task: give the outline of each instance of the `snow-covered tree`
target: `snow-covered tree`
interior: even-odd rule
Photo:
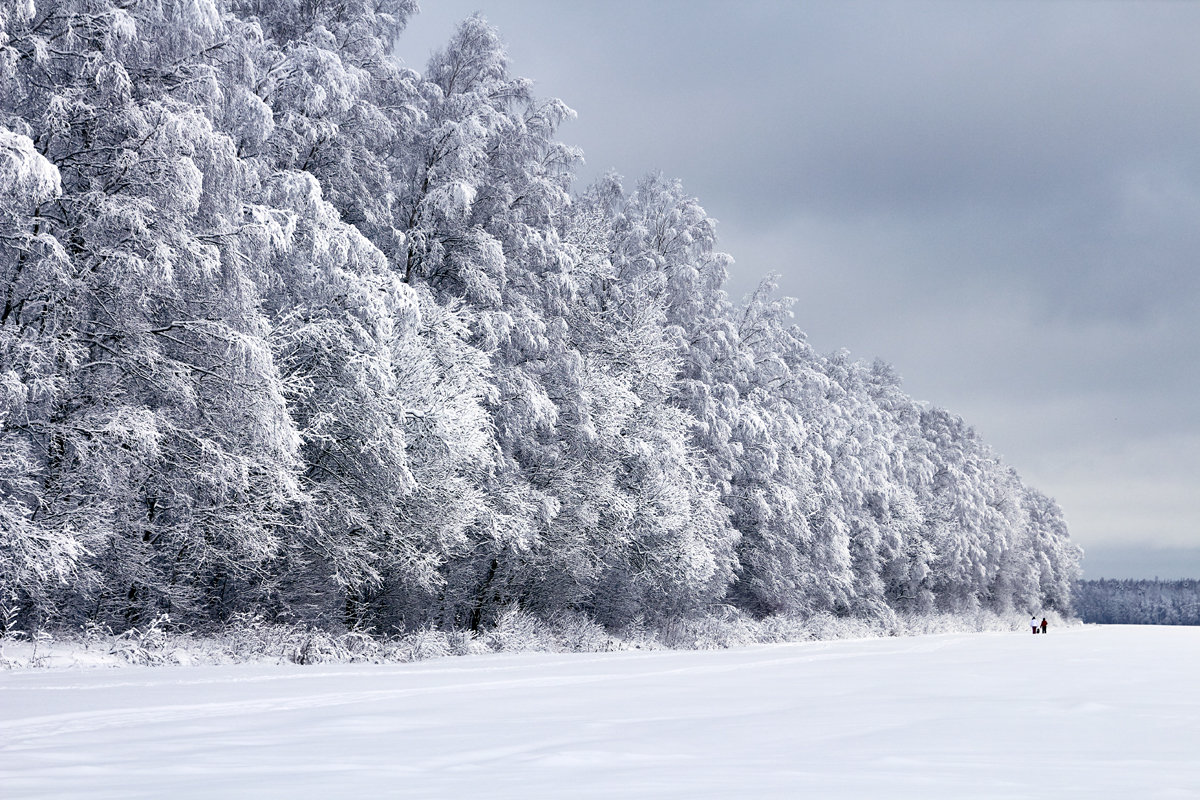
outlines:
[[[277,548],[277,525],[296,488],[291,473],[295,443],[262,318],[256,310],[253,233],[247,233],[242,201],[249,188],[228,138],[214,130],[209,113],[219,91],[220,75],[205,59],[225,34],[219,9],[211,3],[133,7],[68,1],[44,3],[8,36],[18,54],[4,98],[5,114],[19,123],[61,175],[62,195],[40,207],[38,229],[61,242],[69,291],[59,301],[72,310],[60,337],[73,345],[70,357],[58,359],[54,377],[63,389],[44,410],[40,448],[44,474],[40,513],[56,518],[87,517],[87,566],[71,591],[83,597],[75,609],[102,616],[117,613],[131,620],[155,610],[221,609],[230,582],[255,576]]]
[[[11,604],[15,599],[45,609],[48,592],[71,574],[82,554],[87,520],[49,517],[41,501],[46,487],[48,411],[59,402],[63,390],[61,366],[78,356],[70,341],[71,315],[66,301],[72,293],[67,254],[58,240],[41,223],[40,208],[61,196],[59,171],[36,151],[29,137],[0,128],[0,264],[4,277],[4,303],[0,323],[0,603]]]
[[[0,3],[0,600],[27,624],[88,620],[135,626],[164,611],[194,624],[214,624],[241,610],[328,626],[480,628],[515,606],[548,618],[567,610],[611,624],[658,623],[730,603],[752,614],[882,614],[940,609],[1068,607],[1079,556],[1056,504],[1023,484],[957,416],[912,402],[889,366],[815,354],[768,282],[739,307],[724,292],[730,258],[717,249],[716,224],[677,181],[651,174],[627,193],[614,175],[572,196],[577,151],[556,139],[569,107],[535,97],[529,81],[512,74],[500,35],[479,16],[464,21],[421,74],[398,65],[391,50],[416,4],[408,0],[49,0]]]

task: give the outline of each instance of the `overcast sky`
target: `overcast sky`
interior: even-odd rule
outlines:
[[[477,10],[502,32],[516,73],[534,80],[538,95],[560,97],[580,114],[560,136],[585,150],[584,181],[613,169],[632,182],[652,169],[680,179],[719,223],[720,246],[736,259],[729,290],[738,299],[770,271],[781,274],[781,292],[797,298],[796,319],[819,351],[847,348],[858,359],[882,358],[896,367],[909,394],[960,414],[1029,482],[1061,502],[1074,538],[1085,547],[1087,577],[1200,577],[1200,132],[1200,4],[1131,2],[669,2],[610,0],[422,0],[423,9],[401,38],[397,53],[415,70],[448,39],[456,23]]]

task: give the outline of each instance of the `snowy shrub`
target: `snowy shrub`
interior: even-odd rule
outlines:
[[[485,634],[484,640],[489,648],[498,652],[519,652],[552,649],[546,646],[553,639],[545,634],[544,625],[538,618],[514,605],[510,605],[501,611],[493,627]]]
[[[268,661],[304,665],[324,663],[402,663],[443,657],[530,651],[589,652],[636,649],[724,649],[760,644],[776,644],[824,640],[979,632],[1027,632],[1027,617],[1022,614],[1000,614],[984,610],[963,614],[904,614],[891,619],[838,616],[825,612],[810,615],[776,614],[758,621],[736,610],[724,608],[717,614],[677,618],[654,629],[640,617],[611,632],[580,612],[564,613],[547,622],[515,606],[507,606],[482,636],[470,631],[445,631],[427,627],[385,638],[366,630],[334,631],[309,626],[268,622],[255,615],[242,615],[209,635],[185,631],[161,616],[142,628],[131,628],[115,636],[102,625],[90,622],[75,632],[56,635],[44,630],[31,635],[11,629],[0,641],[10,647],[0,651],[0,668],[81,664],[104,665],[211,664]],[[1053,630],[1080,624],[1055,612],[1044,613]]]
[[[550,633],[559,649],[571,652],[601,652],[616,649],[616,643],[604,628],[587,615],[577,611],[569,611],[557,615],[550,624]]]
[[[89,647],[94,644],[108,643],[114,636],[112,629],[108,625],[92,620],[87,620],[81,628],[81,637],[85,647]]]
[[[619,648],[651,650],[663,648],[663,644],[654,631],[648,627],[644,616],[638,615],[630,622],[616,630],[614,635]]]
[[[760,641],[759,626],[749,617],[729,607],[724,607],[719,614],[693,617],[672,621],[663,629],[662,640],[667,647],[677,649],[723,649],[750,645]]]
[[[424,628],[402,637],[404,660],[416,661],[449,656],[455,654],[454,648],[446,632],[430,628]]]
[[[800,616],[792,614],[777,614],[766,618],[759,623],[759,641],[763,643],[775,643],[798,642],[814,639],[814,634],[806,619]]]
[[[830,612],[821,612],[810,617],[806,620],[806,626],[812,639],[825,640],[851,637],[844,635],[845,625],[840,619]]]
[[[307,665],[342,661],[347,660],[349,655],[342,645],[338,637],[325,631],[317,629],[308,629],[289,655],[289,660],[299,665]]]
[[[143,628],[132,627],[113,638],[109,653],[131,664],[145,665],[163,663],[165,659],[164,654],[169,635],[170,617],[164,614],[157,617],[148,625]],[[102,629],[97,628],[92,631],[92,635],[98,635]]]
[[[466,655],[476,655],[489,652],[487,645],[480,639],[474,631],[466,630],[464,631],[453,631],[448,633],[448,641],[452,650],[452,654],[457,656]]]
[[[353,662],[367,662],[378,663],[384,661],[388,652],[386,640],[374,637],[369,631],[359,630],[352,630],[344,633],[337,639],[344,659]]]
[[[16,620],[19,613],[19,607],[15,602],[7,604],[0,604],[0,640],[2,640],[11,633],[15,633]]]

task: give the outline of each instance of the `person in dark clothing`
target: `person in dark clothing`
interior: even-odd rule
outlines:
[[[1041,632],[1043,634],[1047,633],[1048,621],[1043,617],[1040,624]]]

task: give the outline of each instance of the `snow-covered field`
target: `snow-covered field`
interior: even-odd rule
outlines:
[[[731,651],[488,655],[393,666],[247,666],[37,670],[0,672],[0,797],[128,798],[324,797],[485,798],[671,797],[688,798],[1171,798],[1200,796],[1200,628],[1092,626],[1031,634],[963,634],[754,647]]]

